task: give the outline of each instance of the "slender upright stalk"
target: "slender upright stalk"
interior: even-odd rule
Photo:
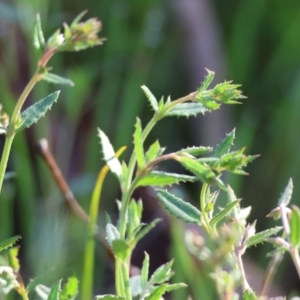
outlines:
[[[244,292],[248,290],[251,290],[251,288],[247,281],[243,264],[242,259],[242,254],[238,251],[236,254],[237,261],[238,267],[240,271],[242,281],[242,285],[243,291]]]
[[[18,100],[14,109],[14,110],[10,119],[10,123],[7,131],[4,148],[3,151],[0,164],[0,195],[1,193],[2,187],[5,173],[13,140],[14,140],[15,132],[16,127],[22,107],[29,94],[35,85],[39,80],[39,67],[23,91]]]
[[[269,264],[265,273],[263,283],[260,291],[259,296],[265,296],[273,279],[276,272],[277,268],[283,257],[282,253],[278,252],[272,258]]]

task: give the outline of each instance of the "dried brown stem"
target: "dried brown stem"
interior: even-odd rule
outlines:
[[[48,141],[45,139],[41,139],[37,145],[38,152],[45,162],[49,168],[51,172],[56,183],[64,197],[66,205],[70,210],[73,213],[79,218],[88,224],[91,221],[88,215],[80,205],[74,196],[64,177],[63,176],[61,171],[53,156],[53,155],[48,145]],[[111,249],[107,243],[103,234],[97,226],[95,229],[97,238],[105,249],[106,253],[110,257],[113,262],[114,260],[114,255]]]

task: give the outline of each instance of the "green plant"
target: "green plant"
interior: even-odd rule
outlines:
[[[118,222],[115,226],[107,213],[106,238],[113,253],[115,264],[115,285],[116,295],[111,294],[96,296],[96,299],[137,299],[160,300],[165,293],[185,287],[184,283],[171,284],[173,259],[160,267],[149,277],[149,257],[146,252],[140,275],[130,277],[130,266],[132,253],[138,243],[156,224],[160,220],[155,220],[149,224],[142,224],[141,219],[143,207],[141,202],[132,198],[135,189],[142,186],[151,186],[156,188],[157,197],[166,210],[177,218],[204,228],[210,240],[210,246],[187,234],[186,244],[192,254],[210,265],[212,276],[216,284],[216,289],[220,299],[240,299],[236,291],[241,285],[244,299],[262,299],[271,280],[267,280],[259,296],[248,284],[243,264],[242,257],[248,248],[266,241],[273,243],[276,249],[269,255],[276,257],[285,252],[290,253],[300,278],[300,261],[299,257],[300,239],[300,209],[295,206],[288,208],[292,193],[292,182],[291,180],[279,200],[278,206],[269,215],[275,218],[282,218],[282,227],[274,227],[258,233],[255,229],[256,222],[248,225],[246,220],[252,208],[242,208],[231,187],[223,182],[222,176],[225,171],[240,175],[248,174],[243,169],[257,156],[248,156],[244,154],[245,148],[233,151],[231,150],[235,136],[235,130],[228,134],[216,148],[197,146],[181,149],[175,152],[164,154],[165,149],[156,140],[146,151],[144,143],[150,132],[159,121],[169,116],[188,117],[218,109],[223,104],[236,104],[243,97],[237,86],[226,81],[209,89],[215,74],[208,70],[208,74],[197,91],[173,101],[169,98],[158,101],[146,86],[142,87],[155,114],[143,129],[141,120],[137,118],[133,138],[134,148],[128,163],[119,161],[119,157],[125,148],[115,152],[108,138],[102,130],[98,130],[103,156],[106,165],[100,172],[92,196],[90,214],[88,218],[88,236],[86,247],[82,288],[82,299],[92,299],[94,243],[93,236],[98,229],[96,224],[102,187],[105,177],[109,170],[117,177],[122,193],[122,197],[118,204],[120,214]],[[39,60],[36,72],[20,97],[9,121],[5,113],[1,114],[2,132],[6,134],[6,140],[0,167],[0,187],[2,184],[11,145],[14,137],[17,132],[33,124],[50,108],[58,96],[58,92],[52,94],[20,113],[23,104],[35,83],[41,80],[64,84],[73,84],[70,80],[51,74],[46,66],[49,60],[57,51],[75,51],[99,44],[104,40],[96,36],[102,25],[94,19],[79,24],[82,13],[69,27],[64,24],[65,29],[64,36],[58,31],[45,43],[38,17],[35,29],[34,44]],[[40,284],[43,280],[43,276],[37,278],[25,286],[19,272],[20,268],[17,257],[19,248],[11,246],[20,238],[17,236],[0,243],[0,252],[8,248],[7,259],[0,268],[0,293],[4,296],[14,289],[20,294],[23,299],[28,299],[28,293],[34,289],[41,299],[75,299],[78,292],[78,281],[74,275],[61,289],[61,279],[50,288]],[[202,185],[199,198],[199,209],[160,187],[187,181],[200,181]],[[159,164],[168,160],[174,160],[194,175],[177,174],[157,170]],[[216,202],[220,192],[224,192],[228,199],[224,208],[216,209]],[[269,268],[265,277],[272,278],[274,268]],[[273,237],[279,233],[283,228],[283,234],[279,237]]]

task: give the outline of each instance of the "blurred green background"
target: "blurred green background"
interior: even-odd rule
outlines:
[[[32,31],[36,13],[40,13],[46,38],[65,21],[70,22],[80,12],[88,8],[87,18],[97,16],[103,23],[102,36],[109,38],[103,45],[83,52],[57,55],[50,63],[56,73],[70,78],[76,83],[74,88],[59,87],[40,82],[30,96],[27,105],[58,89],[62,90],[59,101],[47,116],[29,130],[18,135],[14,143],[9,166],[18,175],[5,183],[0,204],[0,240],[17,233],[23,236],[21,254],[24,277],[28,280],[51,267],[55,268],[50,281],[76,272],[80,278],[86,226],[64,210],[62,197],[49,172],[35,151],[35,142],[42,137],[46,137],[60,166],[78,201],[87,210],[97,173],[103,164],[95,128],[100,127],[110,138],[116,149],[123,145],[128,145],[127,156],[131,149],[133,126],[136,116],[140,116],[144,125],[152,113],[140,88],[143,83],[158,97],[171,95],[173,100],[196,89],[205,75],[205,68],[216,71],[216,82],[228,80],[241,84],[246,99],[242,105],[222,109],[216,113],[195,119],[165,120],[153,131],[149,141],[159,138],[169,151],[185,146],[197,144],[215,146],[226,133],[237,127],[236,147],[247,146],[247,153],[262,155],[248,167],[250,175],[246,177],[227,177],[238,197],[243,198],[242,206],[252,205],[251,221],[257,219],[259,231],[273,225],[273,221],[264,217],[275,205],[291,176],[295,184],[293,202],[299,206],[300,180],[300,2],[295,0],[281,1],[254,0],[250,1],[168,0],[88,0],[81,2],[66,0],[0,0],[0,101],[8,113],[34,71],[36,59],[32,46]],[[158,235],[165,237],[153,251],[155,257],[162,255],[162,262],[169,251],[178,261],[175,267],[178,276],[190,284],[191,295],[200,295],[203,291],[201,284],[203,270],[192,264],[180,240],[179,229],[171,233],[172,229],[183,224],[169,226],[167,220],[158,229]],[[104,264],[106,254],[98,247],[95,289],[96,293],[112,291],[113,287],[111,266]],[[104,224],[102,216],[105,210],[116,218],[115,200],[120,194],[114,178],[107,178],[98,224]],[[287,256],[276,278],[287,292],[300,285],[290,260]],[[264,256],[271,248],[265,245],[254,249],[249,254],[258,266],[265,268],[268,261]],[[198,187],[185,190],[191,201],[197,202]],[[135,264],[139,265],[144,249],[138,247]],[[158,237],[154,234],[142,245],[149,246]],[[140,190],[139,195],[149,198],[147,190]],[[186,299],[186,291],[173,298]],[[193,276],[189,275],[188,266],[195,268]],[[145,219],[156,217],[145,213]]]

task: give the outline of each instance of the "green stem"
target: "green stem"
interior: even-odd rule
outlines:
[[[5,173],[7,166],[9,156],[11,149],[12,144],[15,134],[15,129],[20,113],[22,107],[29,94],[35,85],[39,80],[39,67],[23,91],[18,100],[15,107],[10,120],[10,124],[7,133],[4,147],[1,159],[0,168],[0,195],[1,193],[2,187]]]
[[[19,115],[23,105],[29,94],[37,82],[40,80],[39,75],[39,69],[38,67],[36,71],[34,74],[23,91],[18,100],[15,107],[11,117],[9,129],[10,134],[11,133],[15,130],[14,125],[15,127],[17,120],[18,122]]]
[[[129,260],[126,262],[122,262],[121,268],[122,266],[122,272],[124,283],[125,295],[124,295],[126,300],[130,300],[132,299],[130,287],[129,280],[129,267],[128,269],[129,264]]]
[[[0,195],[4,178],[7,165],[10,152],[12,143],[14,138],[14,135],[12,135],[6,137],[3,151],[1,159],[0,168]]]
[[[121,296],[121,297],[125,295],[125,290],[124,281],[125,281],[123,276],[122,267],[122,263],[120,259],[116,257],[115,264],[115,276],[116,292],[117,296]]]

